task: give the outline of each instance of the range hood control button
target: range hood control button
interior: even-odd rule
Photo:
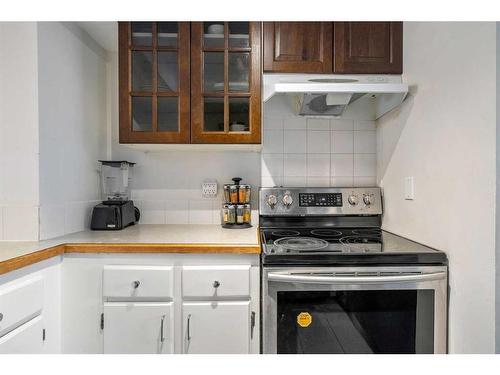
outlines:
[[[348,202],[349,204],[355,206],[353,205],[357,205],[358,201],[358,197],[355,195],[350,195],[348,198]]]

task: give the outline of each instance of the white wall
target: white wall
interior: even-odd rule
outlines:
[[[38,26],[38,62],[40,149],[40,238],[44,239],[83,230],[89,227],[90,213],[92,208],[100,198],[98,167],[98,160],[106,157],[106,68],[105,51],[76,26],[57,22],[40,22]]]
[[[110,60],[108,66],[108,99],[111,116],[108,131],[111,137],[108,147],[113,159],[120,160],[127,160],[138,163],[133,167],[132,197],[135,203],[141,211],[141,224],[183,224],[187,223],[206,224],[219,224],[222,199],[222,184],[231,182],[231,177],[243,177],[243,183],[248,183],[254,188],[253,197],[253,203],[256,208],[258,194],[257,189],[260,184],[260,154],[255,152],[229,151],[175,151],[145,152],[132,149],[125,145],[120,145],[118,139],[118,62],[116,53],[110,53]],[[208,178],[215,178],[219,184],[219,196],[215,199],[207,199],[201,197],[201,183]]]
[[[326,118],[309,118],[294,114],[288,96],[275,96],[264,104],[263,145],[261,171],[262,175],[261,186],[269,187],[282,185],[287,186],[329,186],[340,187],[363,186],[376,186],[376,142],[375,121],[353,120],[356,114],[341,120]]]
[[[497,130],[496,139],[496,236],[495,240],[496,248],[496,286],[495,288],[496,292],[495,296],[496,328],[495,332],[496,334],[496,353],[500,353],[500,198],[499,194],[500,190],[500,132]],[[500,127],[500,48],[500,23],[496,22],[496,36],[497,40],[496,51],[497,52],[496,59],[496,119],[496,125],[498,130]]]
[[[38,127],[37,56],[37,27],[35,22],[24,23],[2,22],[0,26],[0,99],[0,240],[36,240],[38,236],[38,208],[39,200],[38,177]]]
[[[384,229],[445,251],[449,257],[450,273],[449,351],[453,353],[493,353],[495,349],[495,190],[496,32],[494,23],[404,23],[404,81],[417,86],[417,92],[401,108],[378,121],[378,178],[384,191],[385,211],[383,222]],[[407,201],[403,199],[404,176],[413,176],[415,180],[415,200]]]

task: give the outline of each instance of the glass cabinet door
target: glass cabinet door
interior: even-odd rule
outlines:
[[[260,51],[260,23],[254,22],[214,22],[192,23],[191,36],[192,75],[191,84],[191,138],[193,143],[260,143],[261,138]]]
[[[120,143],[190,143],[189,119],[190,99],[190,89],[189,85],[190,75],[189,57],[190,51],[189,46],[190,24],[185,22],[120,22],[119,27],[119,73],[120,95]]]

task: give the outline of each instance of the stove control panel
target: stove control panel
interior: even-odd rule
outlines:
[[[299,193],[299,207],[342,207],[343,204],[342,199],[342,193]]]
[[[267,216],[323,216],[378,215],[382,215],[382,201],[380,188],[376,187],[372,188],[296,188],[276,187],[274,188],[261,188],[259,205],[260,215]]]

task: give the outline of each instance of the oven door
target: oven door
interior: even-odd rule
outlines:
[[[446,353],[447,299],[447,268],[439,266],[420,267],[378,267],[264,268],[263,277],[263,353],[331,353]]]

